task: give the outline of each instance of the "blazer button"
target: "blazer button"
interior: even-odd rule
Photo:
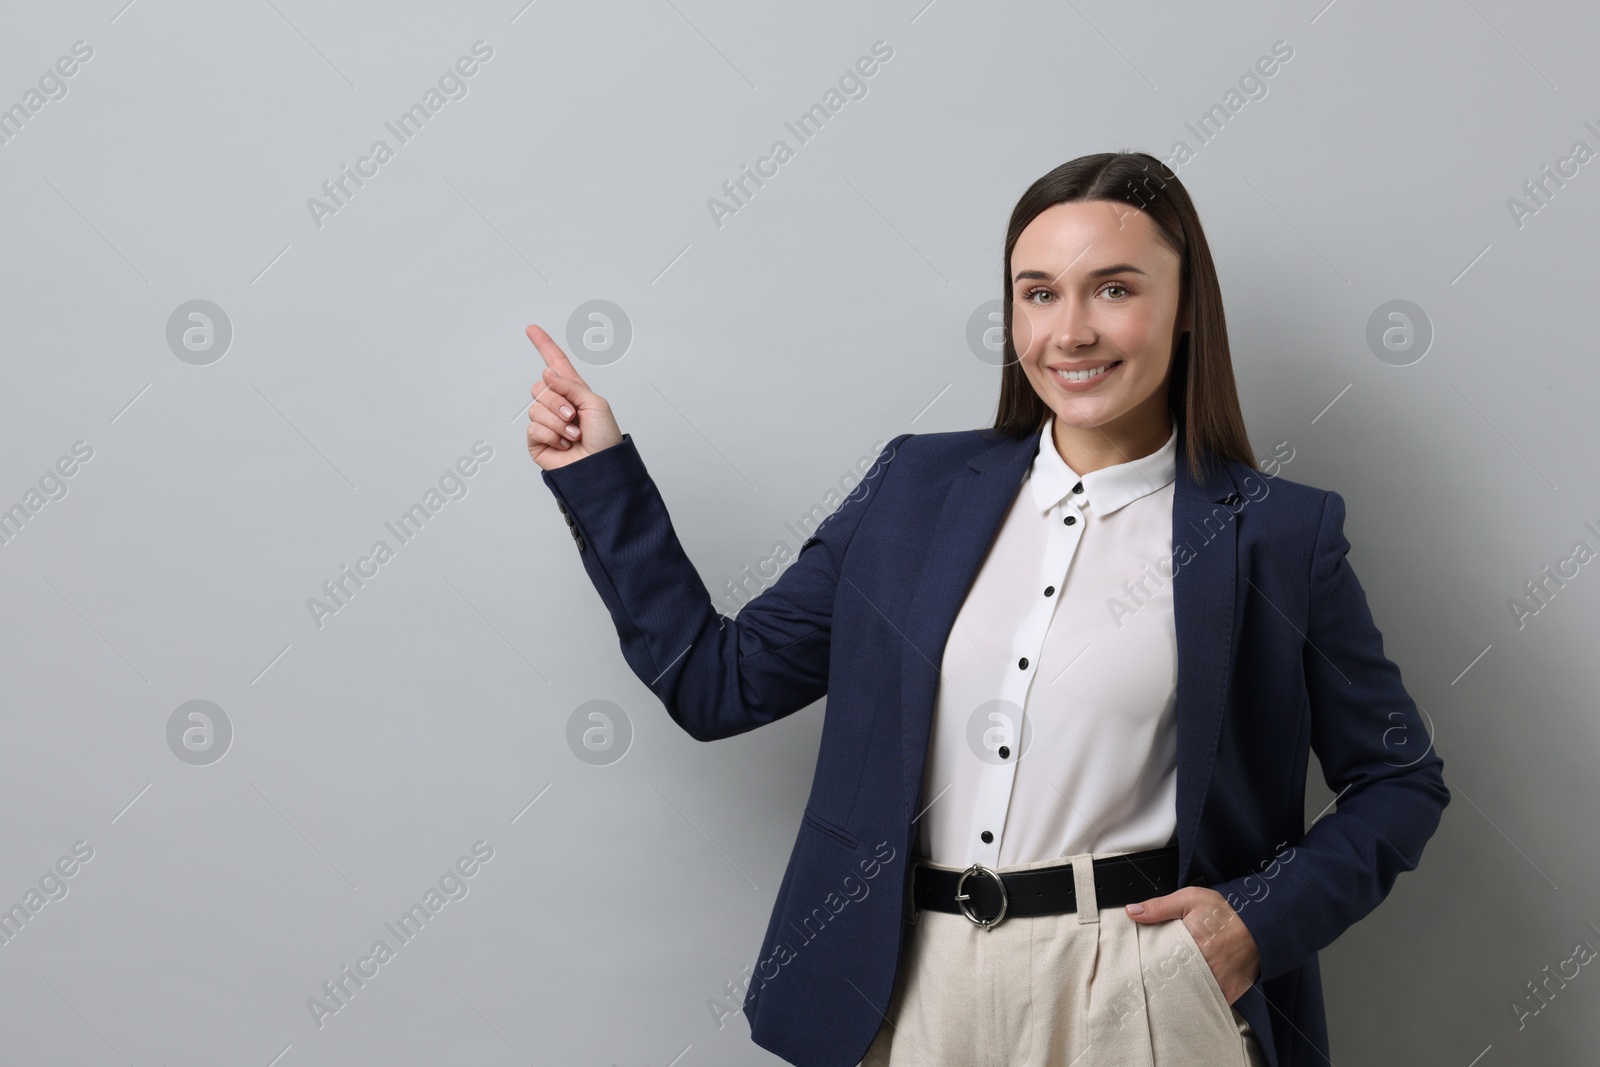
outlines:
[[[1193,875],[1186,883],[1187,886],[1209,887],[1209,882],[1202,876],[1198,875]]]
[[[575,538],[578,549],[581,553],[586,550],[586,546],[585,542],[581,536],[575,534]]]

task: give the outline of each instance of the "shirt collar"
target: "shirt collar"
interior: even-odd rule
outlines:
[[[1033,499],[1042,514],[1072,494],[1073,487],[1082,481],[1084,492],[1076,495],[1098,516],[1107,515],[1135,500],[1163,488],[1176,479],[1177,425],[1161,449],[1144,457],[1098,469],[1080,477],[1062,458],[1053,441],[1053,415],[1045,421],[1029,475]]]

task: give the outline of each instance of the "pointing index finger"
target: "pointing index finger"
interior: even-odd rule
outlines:
[[[574,378],[582,385],[584,381],[572,365],[564,352],[542,327],[535,325],[529,325],[525,332],[536,347],[547,365],[562,377]]]

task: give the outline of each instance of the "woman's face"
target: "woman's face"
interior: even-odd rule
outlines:
[[[1187,324],[1180,322],[1180,257],[1163,243],[1153,222],[1143,211],[1122,202],[1088,201],[1054,204],[1036,217],[1019,236],[1012,253],[1013,343],[1029,381],[1055,415],[1058,428],[1095,429],[1112,437],[1161,437],[1171,432],[1166,397],[1168,375],[1176,343]],[[1082,381],[1064,380],[1059,369],[1100,372]]]

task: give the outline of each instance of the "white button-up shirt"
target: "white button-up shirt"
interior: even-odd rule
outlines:
[[[956,618],[945,649],[925,772],[919,838],[922,854],[936,864],[958,867],[979,863],[992,867],[1086,853],[1130,852],[1173,844],[1176,830],[1176,635],[1173,612],[1172,510],[1177,444],[1177,427],[1163,447],[1150,455],[1078,476],[1055,448],[1052,416],[1041,432],[1038,452]]]

